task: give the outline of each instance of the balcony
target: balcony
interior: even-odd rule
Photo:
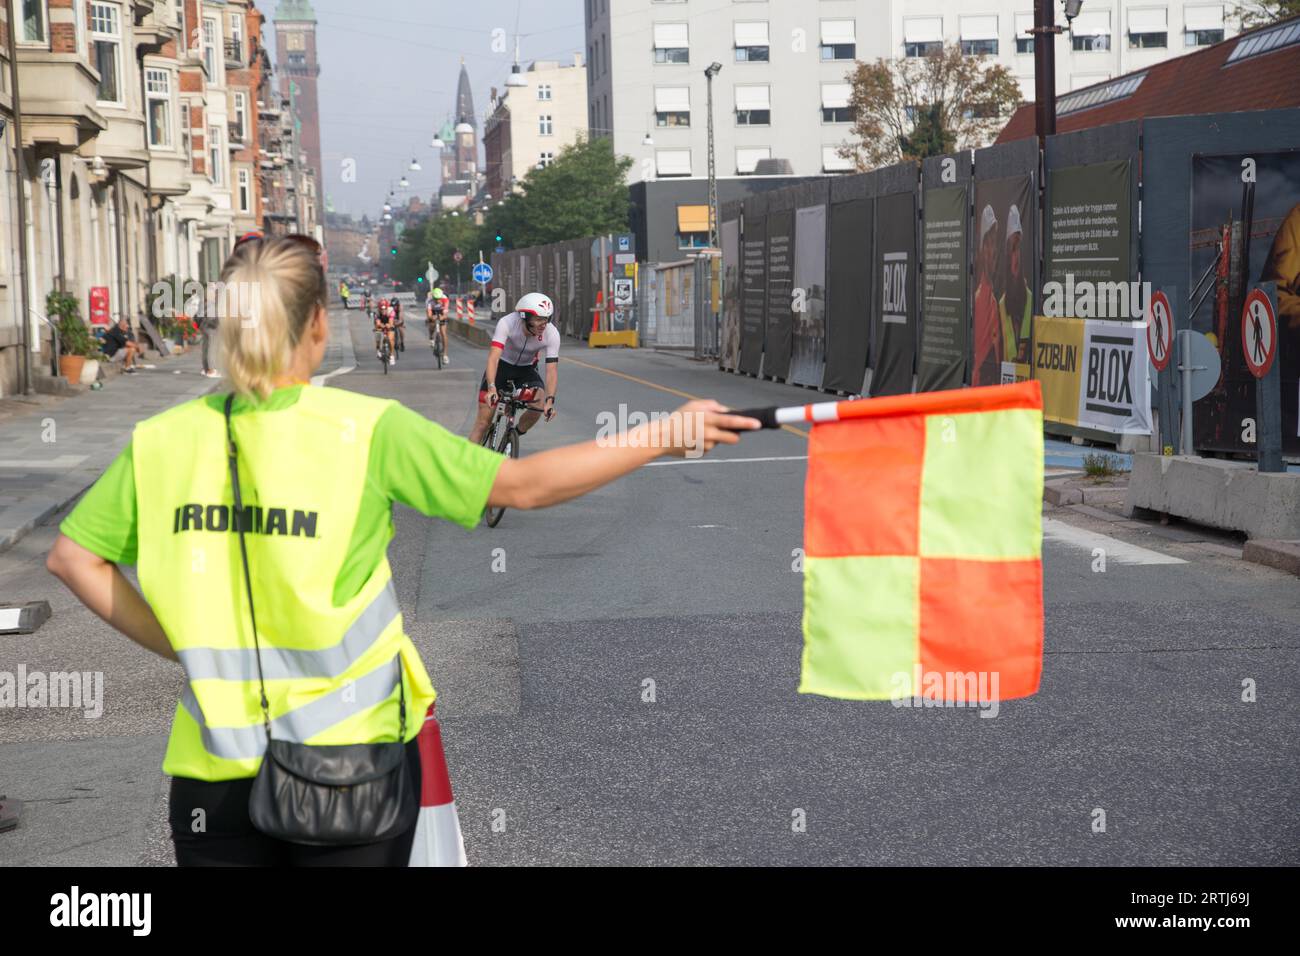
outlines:
[[[232,148],[243,148],[245,145],[245,131],[242,124],[235,122],[228,122],[228,142]]]
[[[226,38],[224,42],[225,59],[227,68],[241,68],[245,63],[245,54],[243,42],[241,40]]]

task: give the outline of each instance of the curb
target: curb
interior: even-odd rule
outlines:
[[[1267,539],[1257,539],[1246,542],[1242,555],[1243,560],[1274,568],[1300,577],[1300,541],[1287,541]]]

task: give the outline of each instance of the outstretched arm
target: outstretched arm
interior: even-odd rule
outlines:
[[[58,538],[47,559],[47,569],[64,583],[81,602],[107,623],[146,649],[173,661],[178,660],[165,633],[149,605],[115,565],[61,534]]]
[[[528,509],[552,506],[586,494],[662,456],[704,453],[718,444],[737,444],[740,432],[761,427],[757,420],[728,413],[722,405],[712,401],[693,401],[671,414],[607,440],[598,440],[545,451],[519,459],[507,459],[501,465],[488,500],[489,506]]]

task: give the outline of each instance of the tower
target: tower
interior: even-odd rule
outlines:
[[[454,147],[456,180],[474,182],[477,174],[477,140],[476,123],[469,77],[462,57],[457,89],[455,138]]]
[[[316,23],[310,0],[280,0],[275,13],[275,28],[277,49],[276,72],[280,78],[280,95],[291,100],[300,126],[300,144],[319,183],[323,179],[318,92],[319,66],[317,56]]]

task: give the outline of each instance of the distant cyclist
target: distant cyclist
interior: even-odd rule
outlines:
[[[377,358],[382,358],[381,343],[381,336],[387,338],[390,346],[389,365],[396,365],[396,350],[394,338],[395,325],[390,305],[387,299],[380,299],[374,321],[374,327]]]
[[[513,382],[516,388],[535,387],[543,391],[542,405],[548,421],[554,418],[560,343],[560,334],[552,322],[554,307],[550,298],[540,293],[528,293],[519,300],[514,311],[503,317],[497,324],[489,352],[486,371],[480,385],[478,411],[469,441],[476,443],[481,441],[489,425],[499,389],[504,388],[507,382]],[[526,433],[537,421],[541,412],[530,409],[520,420],[519,433]],[[536,367],[544,351],[546,359],[546,382],[542,381]]]
[[[433,334],[441,336],[441,340],[444,366],[449,364],[449,358],[447,324],[446,316],[448,299],[441,287],[435,287],[429,292],[428,309],[428,315],[431,322],[435,324]]]
[[[404,320],[401,313],[401,303],[399,298],[395,295],[390,304],[395,332],[397,346],[396,351],[404,351]]]

